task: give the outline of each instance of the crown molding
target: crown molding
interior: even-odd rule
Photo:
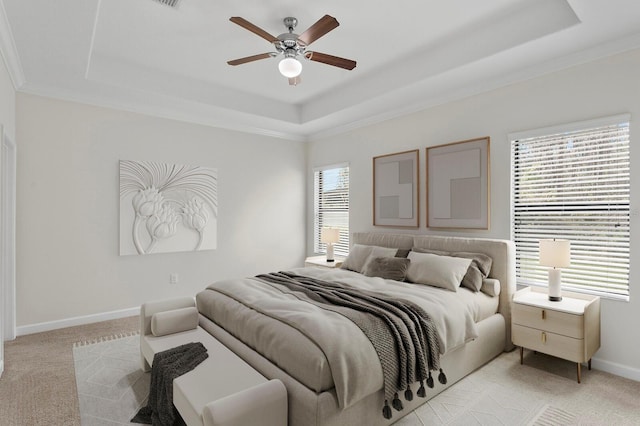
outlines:
[[[471,81],[452,90],[443,90],[443,85],[436,81],[423,81],[352,106],[323,118],[300,124],[282,122],[253,114],[230,110],[205,103],[147,93],[145,97],[122,98],[99,85],[88,91],[80,89],[35,85],[23,82],[18,92],[141,114],[267,137],[303,142],[320,140],[351,132],[355,130],[504,87],[625,52],[640,48],[640,33],[636,33],[565,55],[561,55],[541,63],[513,68],[504,73],[486,76],[480,81]],[[0,15],[0,30],[2,25]]]
[[[169,106],[167,103],[155,104],[148,102],[143,103],[130,100],[123,100],[116,97],[106,97],[98,93],[91,93],[48,86],[38,86],[25,83],[18,92],[22,93],[65,101],[135,113],[155,117],[173,120],[262,136],[301,142],[307,142],[307,137],[303,134],[284,130],[280,131],[269,125],[262,125],[249,118],[245,120],[232,120],[228,117],[218,118],[218,114],[213,114],[209,111],[199,110],[198,106],[187,102],[187,108]],[[263,117],[259,117],[257,121],[261,121]],[[226,112],[221,109],[221,113]]]
[[[330,126],[320,126],[319,130],[307,133],[307,137],[310,141],[314,141],[333,137],[386,121],[402,117],[432,108],[461,100],[497,89],[531,80],[542,76],[551,74],[634,50],[640,49],[640,33],[605,42],[595,46],[567,55],[560,56],[532,66],[530,65],[462,86],[454,90],[437,93],[431,92],[417,84],[403,88],[377,100],[387,105],[398,105],[399,107],[383,109],[373,101],[370,105],[362,104],[358,106],[364,112],[361,116],[343,124]],[[415,93],[420,94],[413,101],[407,102]]]
[[[2,0],[0,0],[0,54],[3,59],[15,89],[18,90],[25,84],[24,72],[19,57],[13,36]]]

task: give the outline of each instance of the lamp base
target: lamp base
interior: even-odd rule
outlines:
[[[327,243],[326,250],[326,261],[329,262],[334,262],[334,251],[333,244],[331,243]]]
[[[557,302],[562,300],[561,289],[561,274],[560,269],[550,268],[548,272],[548,279],[549,277],[548,286],[548,299],[553,302]]]

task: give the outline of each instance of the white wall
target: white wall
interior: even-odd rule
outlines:
[[[215,280],[303,265],[305,249],[305,201],[306,148],[302,143],[252,135],[24,94],[17,94],[17,138],[19,142],[17,187],[17,324],[19,329],[39,324],[137,307],[145,301],[185,295],[192,296]],[[213,167],[218,169],[218,250],[210,251],[119,257],[119,159],[142,160]],[[179,273],[179,285],[168,284],[170,273]]]
[[[307,178],[312,176],[312,167],[346,161],[350,162],[350,231],[369,231],[375,229],[372,225],[372,157],[420,147],[421,199],[419,232],[423,233],[502,238],[510,238],[510,151],[507,133],[631,112],[632,164],[632,196],[631,239],[636,242],[640,236],[638,213],[640,206],[637,195],[640,187],[640,149],[636,149],[640,136],[640,50],[631,52],[590,63],[393,120],[353,131],[347,134],[314,141],[309,146]],[[491,226],[489,231],[461,232],[431,232],[425,228],[425,150],[427,146],[438,145],[487,135],[491,137]],[[602,300],[602,345],[594,359],[595,367],[640,380],[640,340],[636,329],[640,321],[640,270],[634,266],[640,264],[640,250],[632,244],[630,288],[631,302]],[[311,229],[307,229],[307,252],[312,253]],[[401,231],[389,228],[375,228],[387,232],[416,232],[416,229]],[[309,212],[307,220],[312,223],[313,208],[310,199],[307,206]],[[312,191],[312,181],[308,179],[307,190]]]

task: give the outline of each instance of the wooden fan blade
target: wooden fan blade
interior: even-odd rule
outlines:
[[[298,77],[290,78],[288,79],[289,85],[296,86],[302,82],[300,81],[302,81],[300,76],[296,76]]]
[[[309,60],[319,62],[338,67],[349,70],[351,70],[356,67],[356,61],[322,53],[318,52],[306,52],[305,55]]]
[[[229,20],[263,38],[271,43],[277,42],[279,40],[274,36],[272,35],[241,17],[231,17]]]
[[[329,15],[325,15],[298,37],[298,40],[308,46],[316,40],[323,36],[334,29],[339,26],[339,22],[333,17]]]
[[[235,66],[254,61],[268,58],[272,57],[272,53],[261,53],[263,54],[259,54],[246,57],[228,61],[227,63],[230,65]]]

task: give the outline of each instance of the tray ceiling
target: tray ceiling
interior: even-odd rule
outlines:
[[[326,135],[484,91],[586,61],[640,46],[640,4],[632,0],[477,0],[428,1],[402,0],[380,4],[360,0],[346,1],[303,2],[287,0],[228,2],[205,0],[181,0],[175,8],[150,0],[0,0],[6,19],[12,44],[23,75],[22,91],[114,107],[217,126],[301,140]],[[356,60],[358,65],[352,72],[303,59],[302,84],[293,87],[277,72],[278,59],[267,59],[233,67],[226,64],[227,60],[274,50],[267,41],[228,21],[230,16],[241,16],[274,35],[286,32],[281,19],[293,15],[299,22],[296,32],[301,33],[326,13],[336,17],[341,25],[314,43],[313,50]]]

